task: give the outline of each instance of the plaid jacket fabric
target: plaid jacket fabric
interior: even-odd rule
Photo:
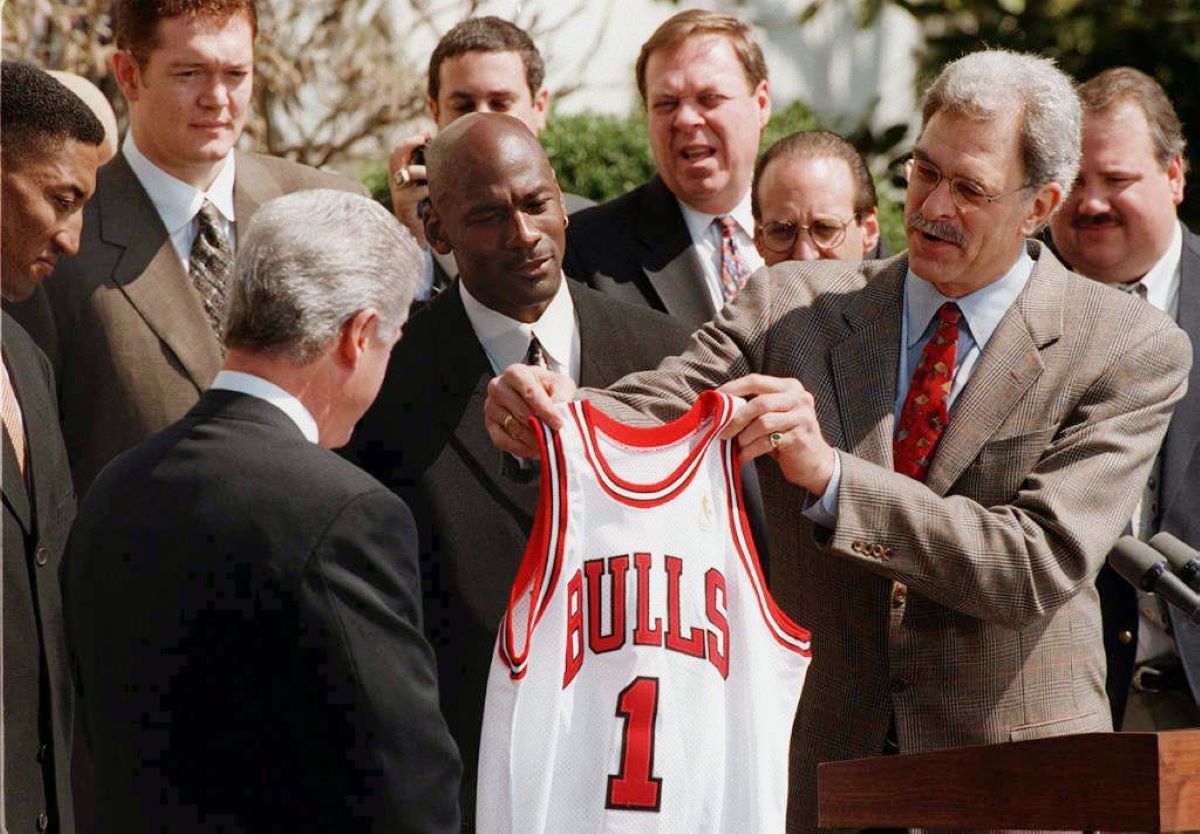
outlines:
[[[1035,272],[992,336],[958,402],[924,485],[892,471],[891,454],[906,256],[859,265],[828,261],[783,264],[755,274],[737,299],[694,335],[688,351],[650,371],[627,377],[605,392],[585,392],[616,417],[633,422],[670,419],[681,414],[699,392],[752,372],[797,379],[812,393],[824,438],[841,451],[842,473],[836,530],[820,529],[801,514],[811,496],[783,479],[776,464],[764,458],[759,471],[768,521],[773,591],[784,610],[813,632],[813,660],[793,731],[788,831],[816,828],[816,766],[825,761],[879,754],[893,715],[902,752],[1110,729],[1096,575],[1130,515],[1174,406],[1184,392],[1191,354],[1188,338],[1168,318],[1139,300],[1071,273],[1043,245],[1029,242]]]

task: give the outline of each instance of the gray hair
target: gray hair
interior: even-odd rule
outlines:
[[[385,208],[367,197],[343,191],[322,189],[294,193],[271,200],[259,208],[239,241],[236,268],[226,320],[225,339],[227,346],[275,356],[298,366],[315,359],[338,334],[345,323],[363,308],[374,308],[379,313],[377,337],[387,340],[395,337],[405,320],[423,269],[423,256],[414,238]]]
[[[989,120],[1015,113],[1020,121],[1020,148],[1026,183],[1034,187],[1055,181],[1069,192],[1077,175],[1081,156],[1082,120],[1080,102],[1070,78],[1049,58],[1001,50],[987,50],[969,54],[947,65],[925,93],[922,108],[923,128],[940,111],[975,119]]]

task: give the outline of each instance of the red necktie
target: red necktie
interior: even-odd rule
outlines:
[[[955,369],[958,328],[962,315],[955,302],[946,302],[937,312],[938,327],[927,342],[913,375],[899,419],[893,444],[894,470],[924,483],[929,466],[948,421],[948,407]]]
[[[734,233],[737,227],[736,221],[730,215],[717,218],[722,235],[721,256],[721,280],[723,299],[728,302],[733,299],[744,285],[751,271],[739,251],[735,241]]]

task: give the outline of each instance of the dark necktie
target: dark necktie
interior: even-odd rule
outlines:
[[[537,366],[543,368],[548,368],[548,365],[543,347],[535,334],[531,333],[529,346],[523,360],[523,364]]]
[[[191,249],[189,260],[189,274],[198,293],[207,317],[218,339],[222,343],[222,323],[226,305],[227,287],[232,270],[233,254],[228,240],[218,223],[217,211],[210,201],[205,200],[198,213],[199,227]]]
[[[931,461],[949,418],[948,409],[956,360],[958,324],[963,315],[955,303],[947,302],[936,312],[937,328],[925,346],[914,372],[898,421],[893,446],[894,470],[924,483]]]
[[[749,267],[739,251],[735,238],[737,223],[731,216],[724,216],[716,219],[721,231],[721,285],[723,298],[727,302],[733,299],[744,285],[750,273]]]

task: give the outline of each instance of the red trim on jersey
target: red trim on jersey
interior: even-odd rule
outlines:
[[[500,659],[509,667],[512,678],[523,677],[534,630],[559,578],[563,551],[566,520],[567,492],[561,438],[535,417],[529,417],[529,424],[536,436],[541,454],[541,474],[538,503],[533,527],[512,585],[497,645]],[[523,593],[528,595],[528,608],[524,625],[524,641],[520,651],[516,650],[514,626],[512,613]]]
[[[764,621],[775,640],[785,648],[806,657],[811,657],[811,632],[796,624],[777,604],[763,577],[759,558],[745,510],[742,489],[739,458],[733,440],[721,441],[721,460],[727,484],[727,507],[731,522],[729,530],[739,558],[755,592],[755,597]]]
[[[631,426],[616,421],[586,401],[571,409],[582,438],[585,457],[595,474],[596,481],[609,496],[620,503],[639,508],[658,506],[669,501],[689,485],[700,467],[705,449],[732,416],[732,405],[729,396],[707,390],[701,394],[689,412],[672,422],[655,427]],[[650,448],[666,446],[694,435],[700,424],[711,416],[711,424],[680,464],[665,479],[649,484],[638,484],[624,479],[615,473],[601,452],[596,429],[619,444],[641,448]]]

